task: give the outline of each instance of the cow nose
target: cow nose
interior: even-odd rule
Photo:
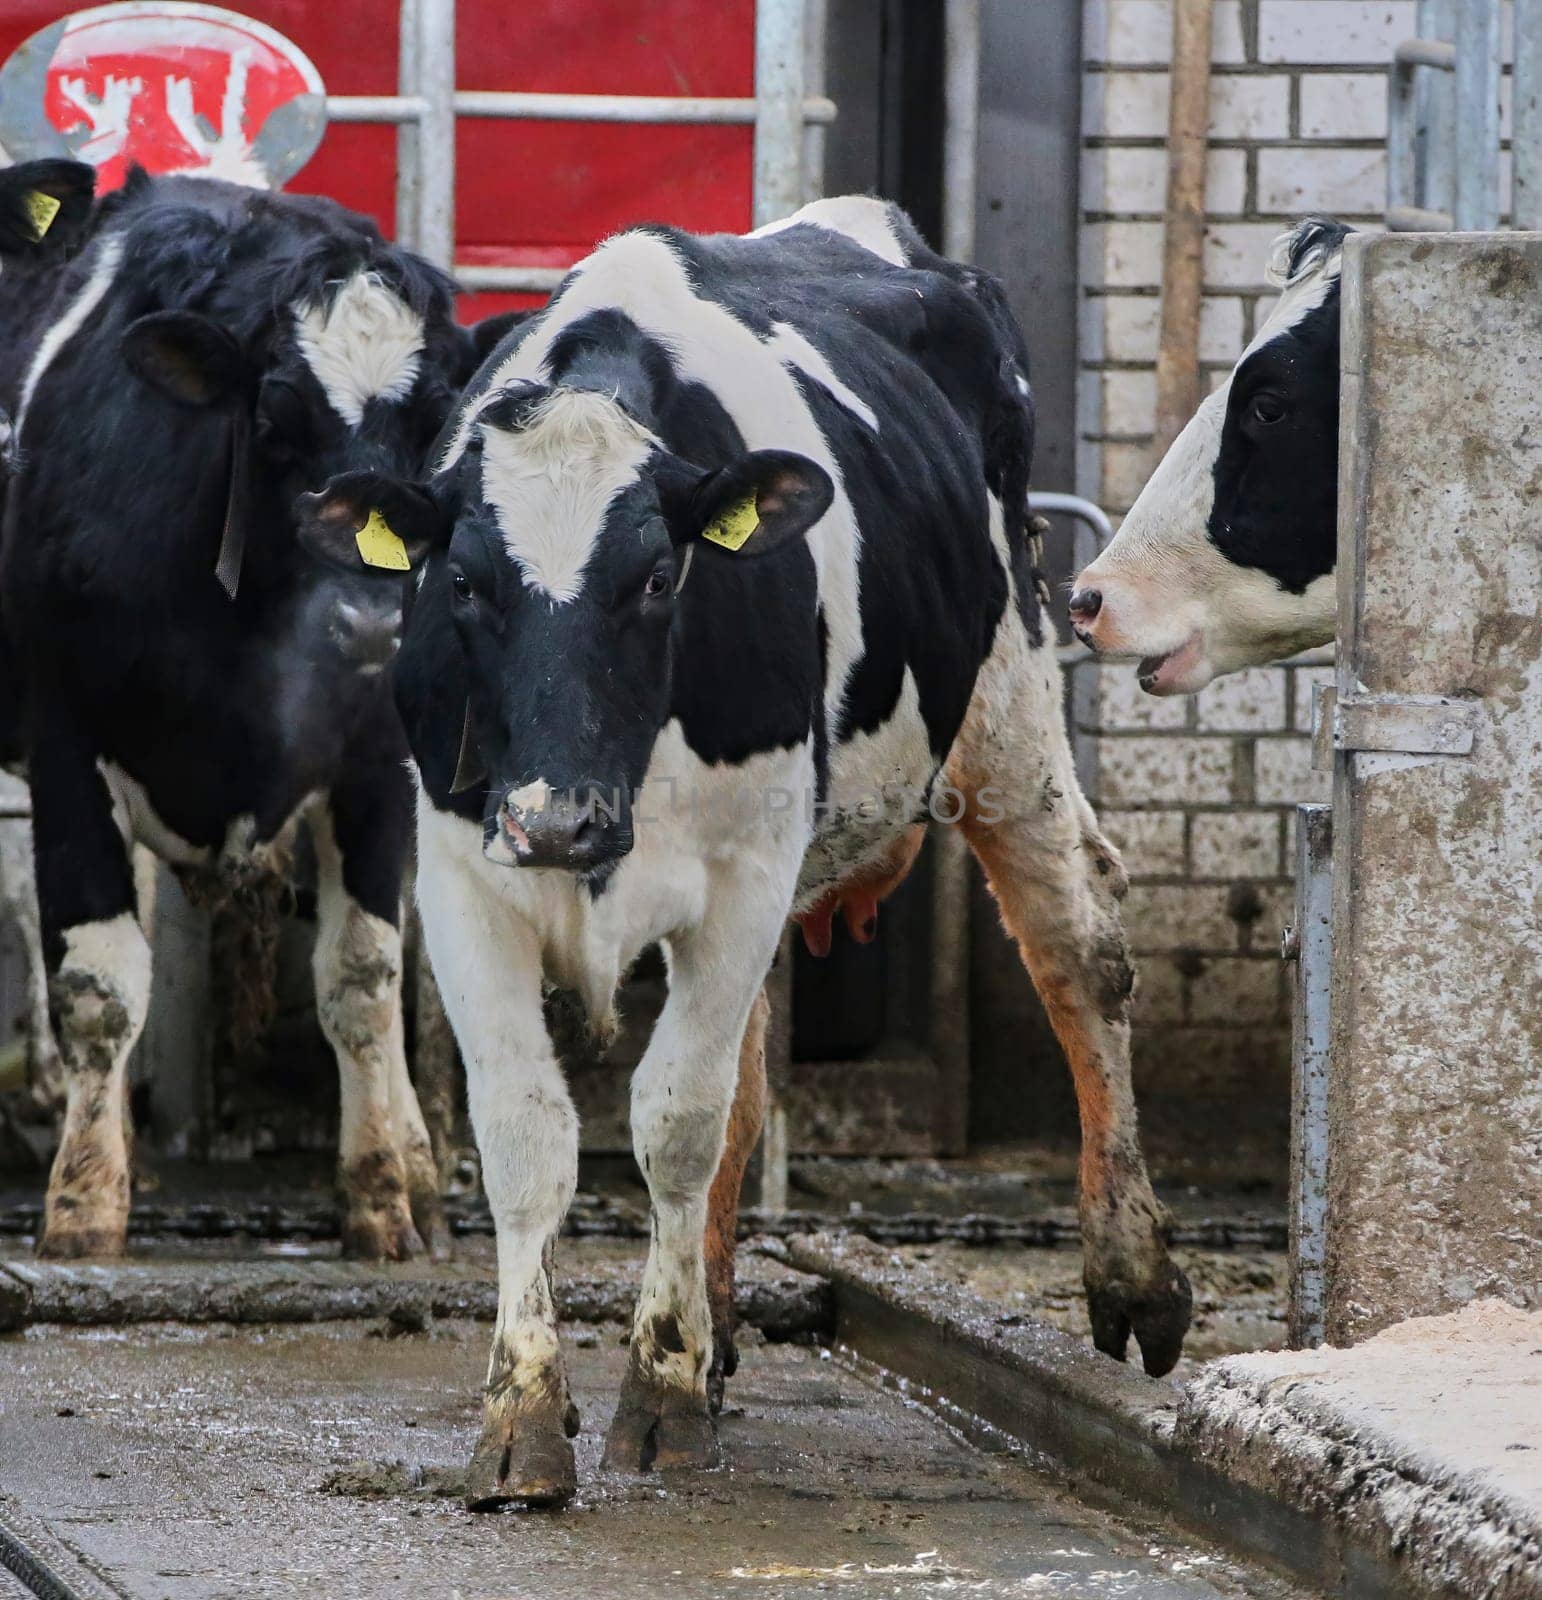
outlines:
[[[364,672],[377,671],[389,665],[399,649],[401,634],[401,617],[398,609],[383,612],[342,601],[334,613],[334,636],[339,652],[350,665]]]
[[[1098,616],[1102,605],[1102,593],[1096,589],[1079,589],[1072,594],[1069,601],[1069,611],[1072,618],[1080,622],[1090,622]]]
[[[499,806],[498,822],[518,865],[584,871],[592,870],[626,853],[629,843],[617,814],[603,803],[604,796],[588,785],[563,793],[547,790],[540,803],[522,803],[526,791],[510,792]]]

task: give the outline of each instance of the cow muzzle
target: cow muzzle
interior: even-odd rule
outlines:
[[[508,865],[591,874],[612,866],[632,848],[629,810],[622,796],[597,783],[582,783],[558,790],[539,780],[508,791],[498,805],[484,844],[484,854],[491,860]]]

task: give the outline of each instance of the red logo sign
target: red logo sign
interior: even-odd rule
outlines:
[[[163,0],[134,0],[79,12],[32,36],[0,70],[0,141],[15,160],[65,154],[98,166],[102,189],[120,184],[130,162],[159,173],[194,171],[258,187],[278,188],[310,158],[325,128],[325,92],[315,67],[297,47],[266,25],[217,7]]]

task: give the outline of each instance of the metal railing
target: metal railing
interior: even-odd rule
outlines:
[[[547,293],[565,277],[566,268],[456,264],[454,250],[455,136],[458,117],[616,123],[745,125],[754,127],[753,217],[756,227],[790,213],[820,188],[823,146],[816,132],[834,120],[835,104],[816,90],[822,88],[822,48],[810,45],[804,0],[759,0],[756,7],[755,94],[751,98],[486,92],[457,90],[455,82],[455,0],[401,0],[399,88],[395,95],[328,95],[325,105],[331,121],[397,126],[397,240],[454,274],[467,289]]]
[[[1501,192],[1501,0],[1418,0],[1418,36],[1397,45],[1389,77],[1387,226],[1394,231],[1488,231],[1496,228],[1505,209]],[[1520,229],[1542,227],[1542,0],[1513,0],[1513,26],[1511,226]]]

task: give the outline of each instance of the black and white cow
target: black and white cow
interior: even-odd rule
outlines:
[[[0,535],[0,615],[19,711],[9,755],[25,764],[33,796],[37,896],[67,1098],[63,1135],[50,1180],[41,1250],[57,1256],[112,1253],[123,1247],[129,1198],[123,1071],[148,1005],[150,952],[136,916],[129,848],[138,841],[186,874],[221,883],[281,863],[297,818],[308,819],[318,861],[317,1013],[340,1062],[345,1245],[357,1254],[406,1256],[436,1224],[437,1185],[427,1137],[405,1067],[400,1006],[399,887],[413,820],[403,738],[384,668],[398,645],[401,609],[393,590],[314,561],[298,545],[290,512],[297,495],[350,468],[413,472],[449,411],[472,354],[442,274],[383,241],[372,223],[323,200],[271,195],[206,179],[134,176],[95,206],[85,240],[61,267],[48,310],[29,329],[16,387],[17,456]]]
[[[579,993],[604,1033],[618,983],[642,947],[659,940],[669,959],[670,996],[631,1087],[634,1145],[653,1200],[652,1238],[607,1462],[628,1469],[715,1461],[710,1385],[728,1336],[721,1243],[761,1112],[762,983],[788,916],[895,858],[928,808],[963,821],[1072,1063],[1084,1127],[1082,1209],[1088,1294],[1098,1346],[1122,1357],[1132,1328],[1154,1373],[1178,1359],[1190,1306],[1139,1151],[1129,1069],[1128,1002],[1133,982],[1118,907],[1127,880],[1078,788],[1064,728],[1053,637],[1042,617],[1024,518],[1033,421],[1023,343],[993,279],[934,257],[894,207],[858,199],[820,202],[758,235],[697,237],[655,226],[615,236],[573,270],[548,308],[495,351],[463,401],[426,484],[364,471],[310,501],[306,537],[343,559],[376,514],[400,535],[420,571],[395,678],[419,777],[419,899],[429,949],[461,1050],[497,1237],[501,1297],[469,1504],[562,1502],[574,1491],[573,1412],[559,1353],[548,1272],[550,1245],[575,1189],[577,1118],[542,1017],[542,979]]]
[[[1346,227],[1329,219],[1310,217],[1277,242],[1269,273],[1283,293],[1225,385],[1207,397],[1157,467],[1109,546],[1078,576],[1070,602],[1073,625],[1082,641],[1104,656],[1138,659],[1141,685],[1154,695],[1193,693],[1220,675],[1334,640],[1340,328],[1340,272]]]

